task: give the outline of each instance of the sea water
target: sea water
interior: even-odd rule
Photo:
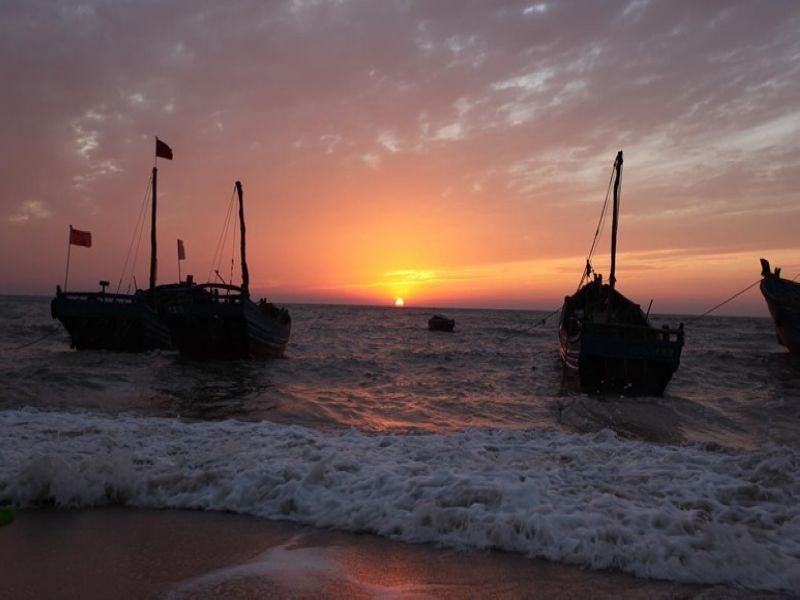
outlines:
[[[86,507],[111,505],[220,510],[347,531],[377,533],[399,541],[431,543],[461,549],[496,549],[599,569],[614,568],[639,576],[682,582],[725,584],[760,590],[800,592],[800,360],[778,346],[768,318],[654,317],[655,324],[686,322],[686,342],[680,367],[662,398],[597,397],[577,392],[564,380],[558,358],[556,319],[541,324],[546,313],[533,311],[447,310],[456,321],[455,333],[428,332],[429,309],[292,305],[293,331],[285,358],[266,362],[193,362],[163,351],[132,355],[70,351],[68,336],[50,316],[47,298],[0,297],[0,505]]]

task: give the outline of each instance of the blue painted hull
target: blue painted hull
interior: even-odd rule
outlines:
[[[635,395],[661,395],[679,366],[683,342],[682,333],[678,337],[672,329],[669,333],[651,327],[611,325],[585,324],[579,333],[569,337],[564,331],[561,336],[561,355],[567,369],[577,376],[582,390],[593,392],[619,392]]]
[[[682,326],[676,329],[651,327],[639,307],[621,294],[598,282],[592,282],[580,289],[575,295],[566,298],[561,317],[559,333],[561,358],[568,373],[578,381],[581,389],[590,392],[617,392],[633,395],[661,395],[679,366],[684,339]],[[613,307],[609,315],[609,304]],[[609,295],[614,296],[609,303]]]

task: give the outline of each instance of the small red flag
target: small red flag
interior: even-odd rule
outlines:
[[[160,157],[165,159],[172,160],[173,158],[173,153],[171,148],[167,144],[160,140],[156,136],[156,149],[155,151],[156,157]]]
[[[177,246],[178,260],[186,260],[186,255],[183,240],[178,239],[180,240],[177,240]]]
[[[75,229],[70,226],[70,233],[69,242],[71,245],[82,246],[89,248],[92,246],[91,232],[79,230]]]

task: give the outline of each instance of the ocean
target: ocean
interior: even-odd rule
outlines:
[[[285,358],[266,362],[191,362],[170,351],[128,355],[70,350],[67,333],[49,315],[49,298],[0,296],[0,504],[23,509],[124,507],[221,511],[334,531],[376,534],[399,543],[423,543],[456,550],[492,551],[685,584],[711,584],[756,591],[800,594],[800,360],[777,345],[770,320],[758,318],[654,316],[655,324],[686,322],[686,343],[679,369],[661,398],[596,397],[578,392],[563,381],[557,349],[557,317],[542,325],[543,311],[445,310],[456,322],[455,333],[428,332],[426,323],[433,309],[289,304],[294,328]]]

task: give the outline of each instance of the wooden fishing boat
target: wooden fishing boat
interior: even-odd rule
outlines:
[[[760,288],[765,299],[774,324],[778,343],[784,346],[792,353],[800,353],[800,283],[786,279],[781,278],[781,269],[777,268],[772,272],[768,260],[760,259],[762,268]]]
[[[432,331],[440,331],[451,332],[454,330],[455,320],[439,314],[434,314],[428,321],[428,329]]]
[[[62,323],[70,335],[72,347],[78,350],[104,350],[122,352],[138,352],[156,349],[166,349],[171,347],[169,330],[166,324],[160,317],[151,295],[141,289],[133,294],[106,293],[107,282],[101,282],[101,292],[64,292],[58,285],[56,296],[51,303],[51,315]]]
[[[157,198],[157,178],[158,170],[155,165],[152,170],[151,186],[152,190],[150,266],[149,285],[148,290],[138,290],[132,294],[108,293],[106,289],[110,282],[100,281],[100,292],[70,292],[66,290],[69,270],[69,257],[67,261],[67,274],[64,289],[57,285],[56,296],[51,303],[51,316],[61,322],[70,335],[72,347],[78,350],[105,350],[123,352],[138,352],[171,347],[170,332],[161,314],[167,293],[156,285],[157,259],[156,232]],[[156,137],[156,156],[172,160],[172,150]],[[70,226],[70,244],[67,252],[73,243],[73,230]]]
[[[243,193],[241,183],[237,181],[235,185],[239,203],[240,243],[242,278],[241,286],[224,283],[207,283],[188,287],[172,297],[167,305],[167,319],[173,342],[183,356],[199,359],[229,359],[259,357],[280,357],[284,352],[290,336],[291,320],[288,310],[274,306],[262,299],[257,304],[250,299],[249,286],[249,274],[246,259],[246,235],[243,204]]]
[[[576,293],[566,297],[561,312],[559,331],[561,357],[568,374],[577,375],[582,390],[593,392],[615,391],[636,395],[660,395],[679,365],[684,339],[683,323],[676,328],[651,326],[648,315],[642,311],[641,307],[616,290],[615,270],[620,188],[623,154],[620,150],[614,164],[615,173],[611,251],[611,270],[608,284],[604,283],[601,275],[593,272],[590,260],[594,245],[587,260],[586,270]]]

